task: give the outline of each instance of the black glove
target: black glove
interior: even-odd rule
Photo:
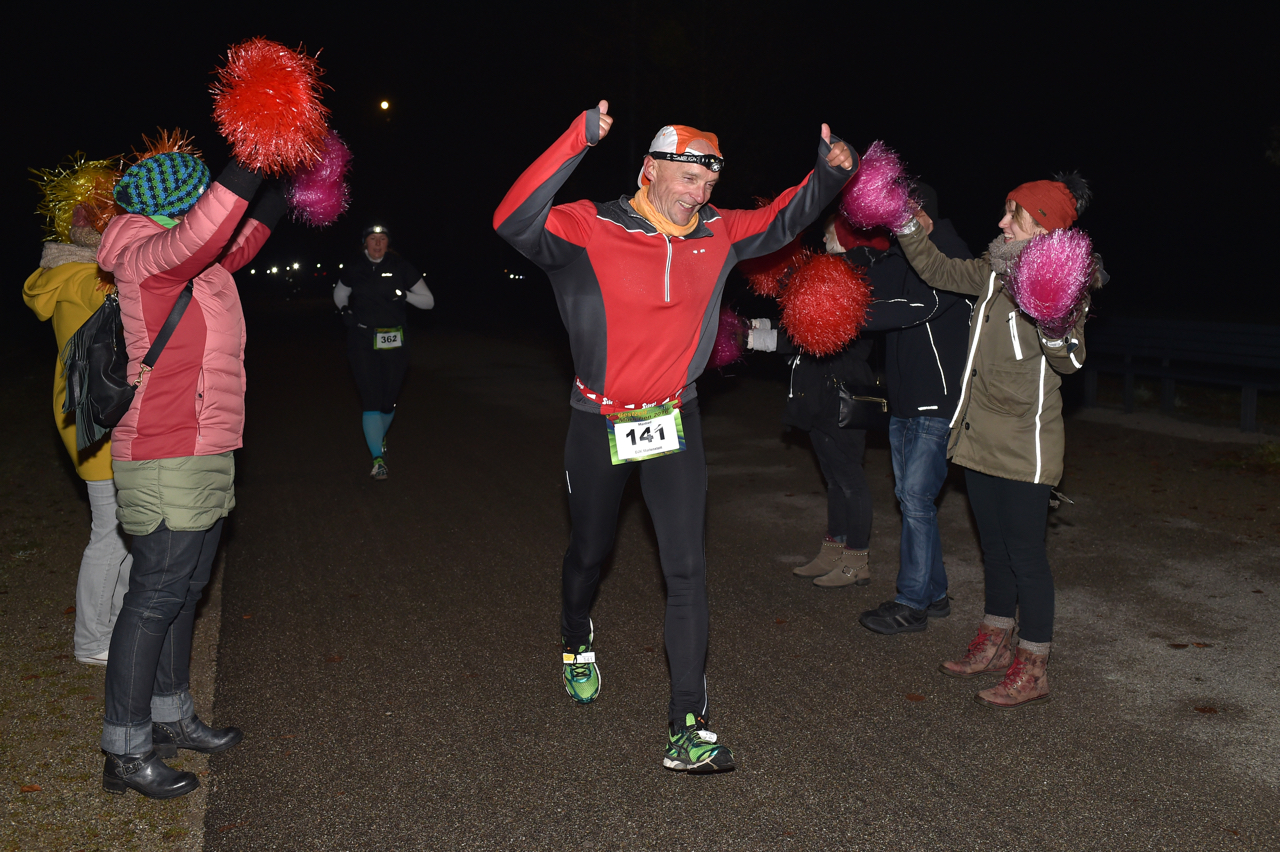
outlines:
[[[273,232],[278,222],[285,212],[287,207],[279,179],[273,178],[265,181],[251,200],[244,217],[257,220]]]
[[[216,181],[240,197],[246,200],[251,200],[262,181],[261,175],[248,169],[233,159],[221,172]]]

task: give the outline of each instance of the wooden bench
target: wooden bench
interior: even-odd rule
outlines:
[[[1176,381],[1241,387],[1241,431],[1257,432],[1257,392],[1280,390],[1280,326],[1205,322],[1094,318],[1085,326],[1086,352],[1084,385],[1085,406],[1095,406],[1098,372],[1119,373],[1124,377],[1123,403],[1126,413],[1134,410],[1134,376],[1151,376],[1161,378],[1161,411],[1174,414]]]

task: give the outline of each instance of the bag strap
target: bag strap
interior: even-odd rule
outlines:
[[[180,321],[193,295],[193,286],[190,280],[178,297],[163,326],[142,361],[142,366],[137,379],[134,384],[135,389],[141,383],[142,379],[154,366],[157,360]]]

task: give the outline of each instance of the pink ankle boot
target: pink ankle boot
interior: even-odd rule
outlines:
[[[941,663],[938,670],[948,676],[959,678],[969,678],[984,674],[1004,673],[1011,661],[1010,647],[1013,628],[1001,629],[984,623],[979,626],[977,636],[970,642],[966,653],[960,660],[948,661]]]
[[[1003,680],[995,687],[979,692],[974,699],[980,704],[997,709],[1008,710],[1050,700],[1047,670],[1048,654],[1035,654],[1018,645],[1015,652],[1014,660],[1008,669]]]

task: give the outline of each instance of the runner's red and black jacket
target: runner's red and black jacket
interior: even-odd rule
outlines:
[[[577,379],[571,394],[570,405],[592,413],[607,413],[696,396],[694,381],[704,369],[715,341],[722,291],[729,272],[737,262],[778,250],[814,221],[856,171],[826,164],[831,145],[820,140],[816,167],[799,186],[784,191],[769,205],[756,210],[721,210],[708,204],[699,211],[700,223],[688,236],[671,238],[659,232],[630,206],[627,197],[604,203],[585,201],[553,206],[554,195],[599,135],[599,111],[592,108],[578,117],[568,130],[520,176],[493,215],[497,234],[548,273],[569,336]]]

